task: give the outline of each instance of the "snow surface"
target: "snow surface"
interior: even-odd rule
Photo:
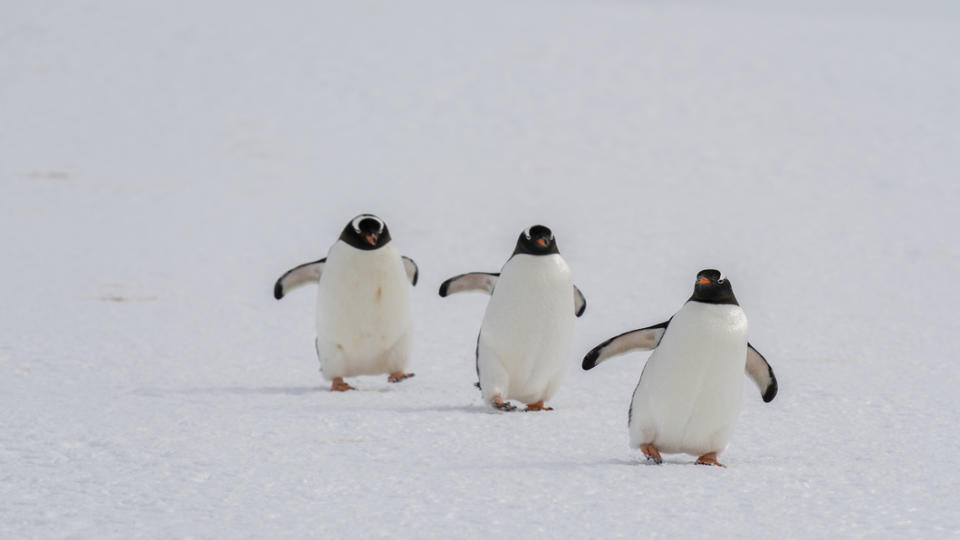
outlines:
[[[960,273],[960,6],[954,2],[805,2],[793,8],[740,0],[723,9],[701,2],[309,2],[39,1],[7,2],[0,11],[0,298],[0,537],[393,537],[426,538],[941,536],[960,534],[960,475],[953,454],[960,444],[958,277]],[[707,266],[725,271],[751,321],[751,342],[772,362],[781,392],[770,405],[747,383],[745,405],[722,469],[693,466],[689,456],[669,456],[664,466],[647,466],[627,444],[626,408],[646,355],[620,357],[587,374],[576,368],[588,348],[622,331],[663,321],[689,296],[695,272]],[[459,272],[498,270],[521,229],[539,221],[551,226],[589,306],[577,325],[570,374],[547,414],[496,414],[483,407],[474,383],[473,352],[484,296],[437,297],[440,281]],[[414,289],[416,377],[396,386],[379,377],[353,380],[360,392],[327,393],[313,353],[313,290],[297,290],[278,304],[271,296],[273,281],[288,268],[323,255],[347,220],[367,210],[387,220],[397,246],[421,265],[420,285]]]

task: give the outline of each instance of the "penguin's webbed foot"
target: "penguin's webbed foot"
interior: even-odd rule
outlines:
[[[697,465],[703,465],[723,467],[725,468],[726,466],[717,461],[717,452],[710,452],[699,457],[696,462]]]
[[[528,403],[523,412],[547,411],[551,411],[554,409],[551,407],[545,406],[543,400],[541,400],[535,403],[529,404]]]
[[[344,381],[342,377],[338,377],[334,378],[331,384],[331,391],[337,392],[341,392],[353,390],[357,389]]]
[[[495,396],[491,401],[491,406],[499,410],[507,412],[514,411],[518,408],[507,401],[506,403],[500,396]]]
[[[415,376],[415,373],[409,373],[398,372],[389,374],[388,379],[388,383],[398,383],[404,380]]]
[[[658,450],[654,445],[650,444],[645,444],[640,446],[640,448],[647,460],[652,462],[658,465],[662,464],[662,458]]]

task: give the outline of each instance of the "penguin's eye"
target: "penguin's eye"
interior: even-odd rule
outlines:
[[[375,216],[368,214],[363,214],[355,217],[351,224],[353,229],[358,235],[363,233],[363,230],[361,226],[365,221],[371,221],[375,223],[377,227],[377,233],[382,234],[385,226],[382,220]]]
[[[545,227],[539,225],[535,225],[525,229],[523,232],[524,237],[528,240],[532,240],[532,229],[535,228],[543,229],[549,232],[549,240],[552,241],[554,240],[554,236],[553,232]]]
[[[366,217],[363,215],[359,216],[358,216],[352,221],[351,225],[353,229],[357,234],[361,234],[361,230],[360,225],[361,221]]]

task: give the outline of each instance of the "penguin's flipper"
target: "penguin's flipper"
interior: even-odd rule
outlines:
[[[635,350],[651,350],[657,347],[669,324],[669,320],[652,326],[627,332],[609,339],[600,344],[587,353],[582,362],[582,369],[590,370],[600,363],[612,357]]]
[[[475,291],[483,292],[492,295],[495,286],[500,274],[498,273],[469,273],[460,275],[450,278],[442,283],[439,290],[439,295],[442,297],[462,292]]]
[[[745,369],[746,373],[755,383],[761,391],[763,401],[768,402],[772,401],[778,393],[778,384],[772,369],[765,359],[753,346],[748,343],[747,348],[746,366]]]
[[[416,287],[418,280],[419,272],[417,264],[410,258],[402,255],[402,261],[408,278],[412,285]]]
[[[576,317],[580,317],[584,313],[586,306],[586,302],[585,298],[580,290],[574,285],[574,311]]]
[[[277,300],[282,299],[288,292],[305,284],[319,281],[325,264],[326,258],[297,266],[283,274],[277,281],[274,288],[274,295]]]

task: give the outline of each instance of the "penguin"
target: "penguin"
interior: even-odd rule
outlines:
[[[692,296],[673,317],[662,323],[621,334],[605,341],[588,352],[582,361],[582,369],[589,370],[611,357],[637,350],[652,350],[634,392],[628,412],[628,426],[631,446],[640,449],[647,459],[657,464],[662,463],[661,453],[683,453],[698,456],[697,464],[723,466],[716,458],[727,446],[741,407],[744,371],[759,388],[764,402],[771,402],[777,394],[778,382],[768,362],[747,340],[748,321],[733,292],[731,282],[714,269],[706,269],[698,273]]]
[[[297,266],[283,274],[275,283],[274,296],[279,301],[290,291],[308,283],[318,283],[315,348],[323,378],[332,381],[331,391],[356,390],[343,379],[361,375],[388,374],[388,382],[396,383],[415,375],[406,372],[411,356],[412,319],[408,284],[417,285],[419,271],[416,263],[408,257],[402,257],[392,243],[389,229],[383,220],[372,214],[361,214],[352,219],[329,250],[325,258]]]
[[[468,291],[477,291],[491,295],[478,336],[475,358],[479,386],[484,402],[501,411],[512,411],[518,408],[507,401],[512,399],[526,404],[525,411],[548,411],[553,409],[543,404],[554,395],[567,370],[573,330],[573,316],[580,317],[585,312],[586,302],[580,290],[573,284],[570,269],[559,253],[556,239],[548,226],[534,225],[520,233],[513,253],[498,273],[472,273],[455,276],[443,282],[438,290],[441,297]]]

